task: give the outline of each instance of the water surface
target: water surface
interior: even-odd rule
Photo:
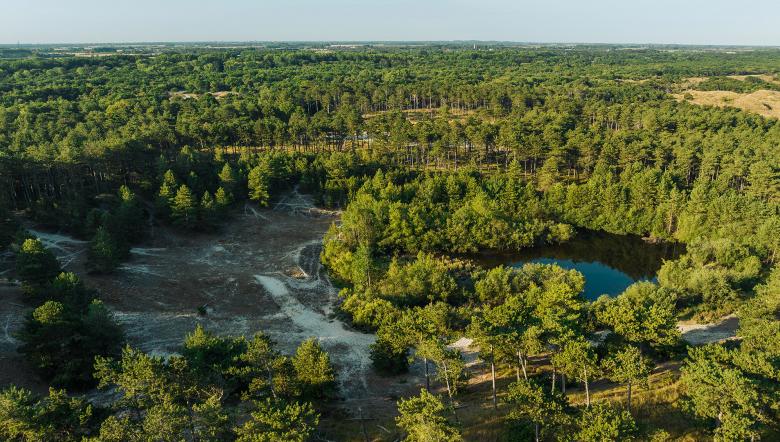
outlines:
[[[644,280],[655,281],[656,275],[664,260],[675,259],[684,252],[684,245],[677,243],[665,243],[655,244],[644,241],[640,237],[631,235],[617,235],[601,232],[585,231],[580,233],[572,240],[563,244],[535,247],[512,253],[502,253],[482,254],[477,260],[489,267],[500,265],[519,267],[526,263],[556,264],[566,269],[574,269],[582,273],[585,278],[584,296],[588,299],[595,299],[604,294],[612,296],[618,295],[634,282]]]

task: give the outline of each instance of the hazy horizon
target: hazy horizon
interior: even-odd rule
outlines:
[[[668,0],[637,0],[633,1],[601,0],[574,3],[563,0],[550,0],[542,3],[525,0],[426,0],[378,0],[371,2],[352,0],[271,0],[260,2],[245,0],[169,0],[161,3],[148,0],[105,2],[94,0],[79,1],[34,0],[24,3],[6,1],[0,23],[0,44],[100,44],[274,42],[445,42],[472,41],[553,44],[611,44],[721,46],[780,46],[780,28],[775,23],[780,14],[780,2],[757,0],[745,8],[724,0],[692,0],[684,2]]]

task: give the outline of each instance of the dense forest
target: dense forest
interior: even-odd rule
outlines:
[[[340,399],[334,364],[315,338],[301,343],[294,354],[283,354],[267,335],[223,336],[198,327],[185,337],[177,355],[162,358],[131,347],[101,294],[71,272],[26,227],[61,231],[88,242],[88,272],[111,276],[158,224],[195,235],[219,231],[243,205],[266,207],[291,190],[312,195],[320,206],[341,211],[323,240],[322,262],[339,289],[338,316],[350,326],[377,336],[371,348],[372,369],[390,377],[422,366],[425,380],[419,395],[398,399],[395,435],[409,441],[458,441],[472,435],[459,419],[470,372],[453,341],[470,338],[489,368],[490,397],[483,406],[486,420],[501,427],[501,440],[773,440],[780,437],[780,129],[778,121],[733,108],[701,106],[673,98],[695,76],[697,89],[741,92],[780,89],[780,51],[594,47],[496,47],[476,49],[455,45],[340,48],[287,46],[276,48],[172,48],[88,57],[56,54],[44,49],[0,50],[0,251],[13,258],[12,279],[19,283],[30,312],[19,335],[19,350],[52,388],[47,397],[10,385],[0,392],[0,439],[13,441],[64,440],[125,441],[321,441],[320,420],[331,419]],[[583,298],[583,275],[548,264],[487,268],[469,258],[473,254],[565,243],[586,230],[641,236],[647,242],[679,243],[685,253],[663,263],[655,281],[635,283],[617,297]],[[674,407],[666,411],[685,419],[648,418],[632,409],[632,397],[660,367],[674,367]],[[678,320],[715,321],[732,314],[740,319],[735,338],[694,347],[681,339]],[[621,386],[617,397],[590,401],[594,385]],[[92,403],[82,394],[100,388],[114,399]],[[357,418],[351,439],[369,441]]]

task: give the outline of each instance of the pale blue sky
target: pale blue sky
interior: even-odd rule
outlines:
[[[780,45],[780,0],[754,0],[745,2],[731,0],[340,0],[0,0],[0,43],[188,41],[377,40],[499,40],[533,42],[672,43],[707,44]]]

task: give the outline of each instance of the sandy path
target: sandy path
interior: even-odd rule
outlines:
[[[354,382],[357,376],[364,391],[369,389],[365,374],[370,369],[369,346],[376,340],[373,335],[360,333],[346,328],[342,323],[335,320],[330,320],[320,313],[306,306],[295,298],[286,284],[278,278],[267,275],[255,275],[255,279],[272,297],[279,307],[282,313],[299,329],[297,333],[318,338],[326,350],[335,346],[347,347],[349,351],[330,354],[337,357],[334,361],[340,369],[338,378],[341,392],[350,392],[355,390]]]

